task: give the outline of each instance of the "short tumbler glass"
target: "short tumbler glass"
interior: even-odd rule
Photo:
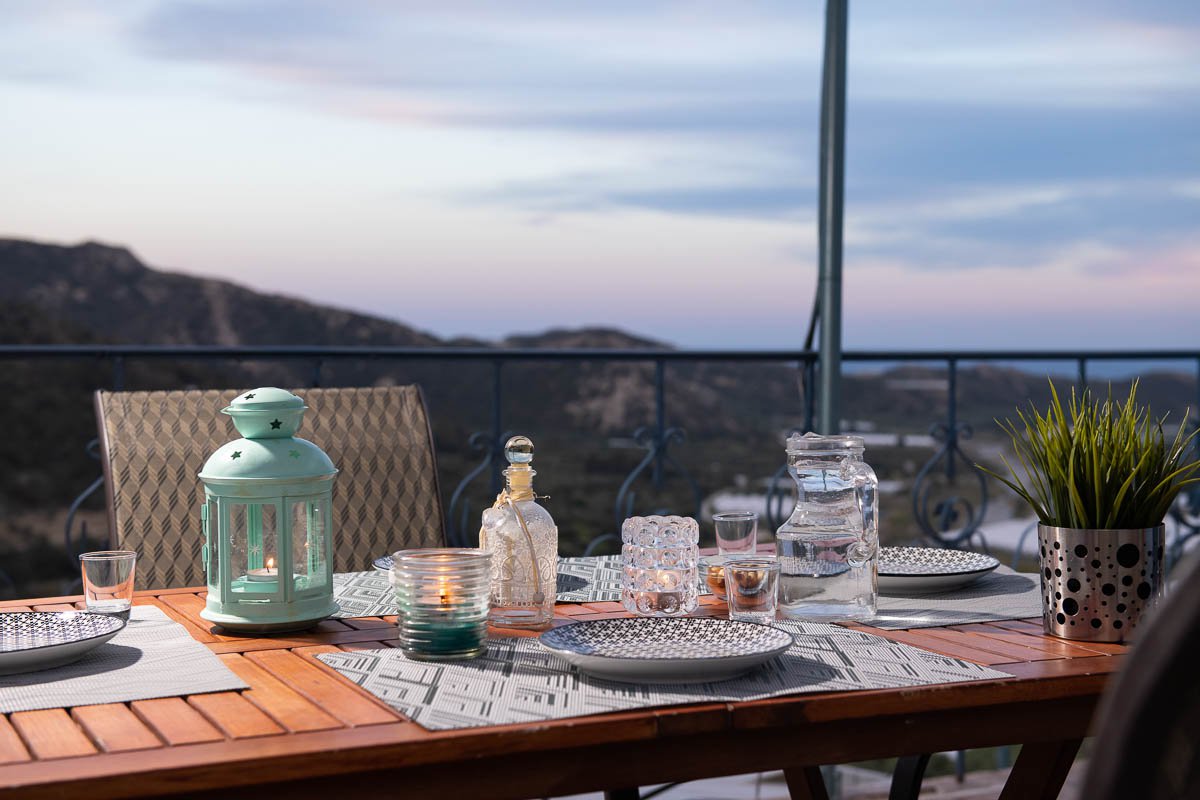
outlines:
[[[730,620],[769,624],[775,619],[778,601],[779,564],[775,559],[764,557],[745,557],[727,560],[725,564],[725,582]]]
[[[80,555],[84,593],[87,611],[118,617],[128,621],[133,598],[135,570],[137,554],[132,551],[96,551]]]
[[[718,553],[722,555],[733,554],[755,554],[757,545],[757,512],[730,512],[714,514],[713,517]]]
[[[411,659],[431,661],[475,658],[485,652],[490,584],[490,552],[468,548],[429,548],[404,550],[393,554],[393,585],[398,608],[398,640],[401,651]]]

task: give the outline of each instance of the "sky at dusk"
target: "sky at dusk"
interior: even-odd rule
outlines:
[[[128,246],[147,263],[399,319],[436,334],[492,337],[559,326],[614,325],[683,347],[799,347],[815,289],[818,119],[823,3],[789,2],[311,2],[307,0],[0,2],[0,235],[67,243],[91,239]],[[852,0],[850,15],[844,342],[850,348],[1027,347],[1196,347],[1200,328],[1200,2],[894,2]]]

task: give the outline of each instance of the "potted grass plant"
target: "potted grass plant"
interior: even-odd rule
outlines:
[[[1186,415],[1173,439],[1168,440],[1162,428],[1167,417],[1153,418],[1148,408],[1137,405],[1135,380],[1124,403],[1113,401],[1111,387],[1105,400],[1096,399],[1087,389],[1078,398],[1074,391],[1065,410],[1051,381],[1051,404],[1044,415],[1031,405],[1028,415],[1017,409],[1017,421],[997,422],[1010,435],[1020,472],[1003,456],[1007,477],[981,466],[984,471],[1001,480],[1028,503],[1039,518],[1039,550],[1045,631],[1063,638],[1117,643],[1132,637],[1144,612],[1161,594],[1164,584],[1165,516],[1181,488],[1200,480],[1196,475],[1200,463],[1187,457],[1194,434],[1185,435]]]

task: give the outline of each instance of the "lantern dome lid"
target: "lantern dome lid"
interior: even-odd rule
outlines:
[[[306,406],[302,398],[286,390],[270,387],[263,387],[246,392],[238,396],[222,412],[232,417],[235,426],[240,434],[249,439],[288,438],[294,436],[300,425]]]
[[[244,438],[227,443],[214,452],[205,463],[199,475],[203,481],[268,482],[290,482],[332,478],[338,471],[327,454],[316,445],[304,439],[289,438]]]
[[[234,411],[304,409],[305,404],[302,398],[286,390],[272,387],[263,387],[246,392],[231,401],[226,413]]]

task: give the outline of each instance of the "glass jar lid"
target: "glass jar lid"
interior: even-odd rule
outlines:
[[[809,432],[802,435],[794,434],[787,439],[786,449],[789,454],[810,452],[852,450],[862,450],[865,446],[864,439],[860,436],[844,434],[826,435]]]

